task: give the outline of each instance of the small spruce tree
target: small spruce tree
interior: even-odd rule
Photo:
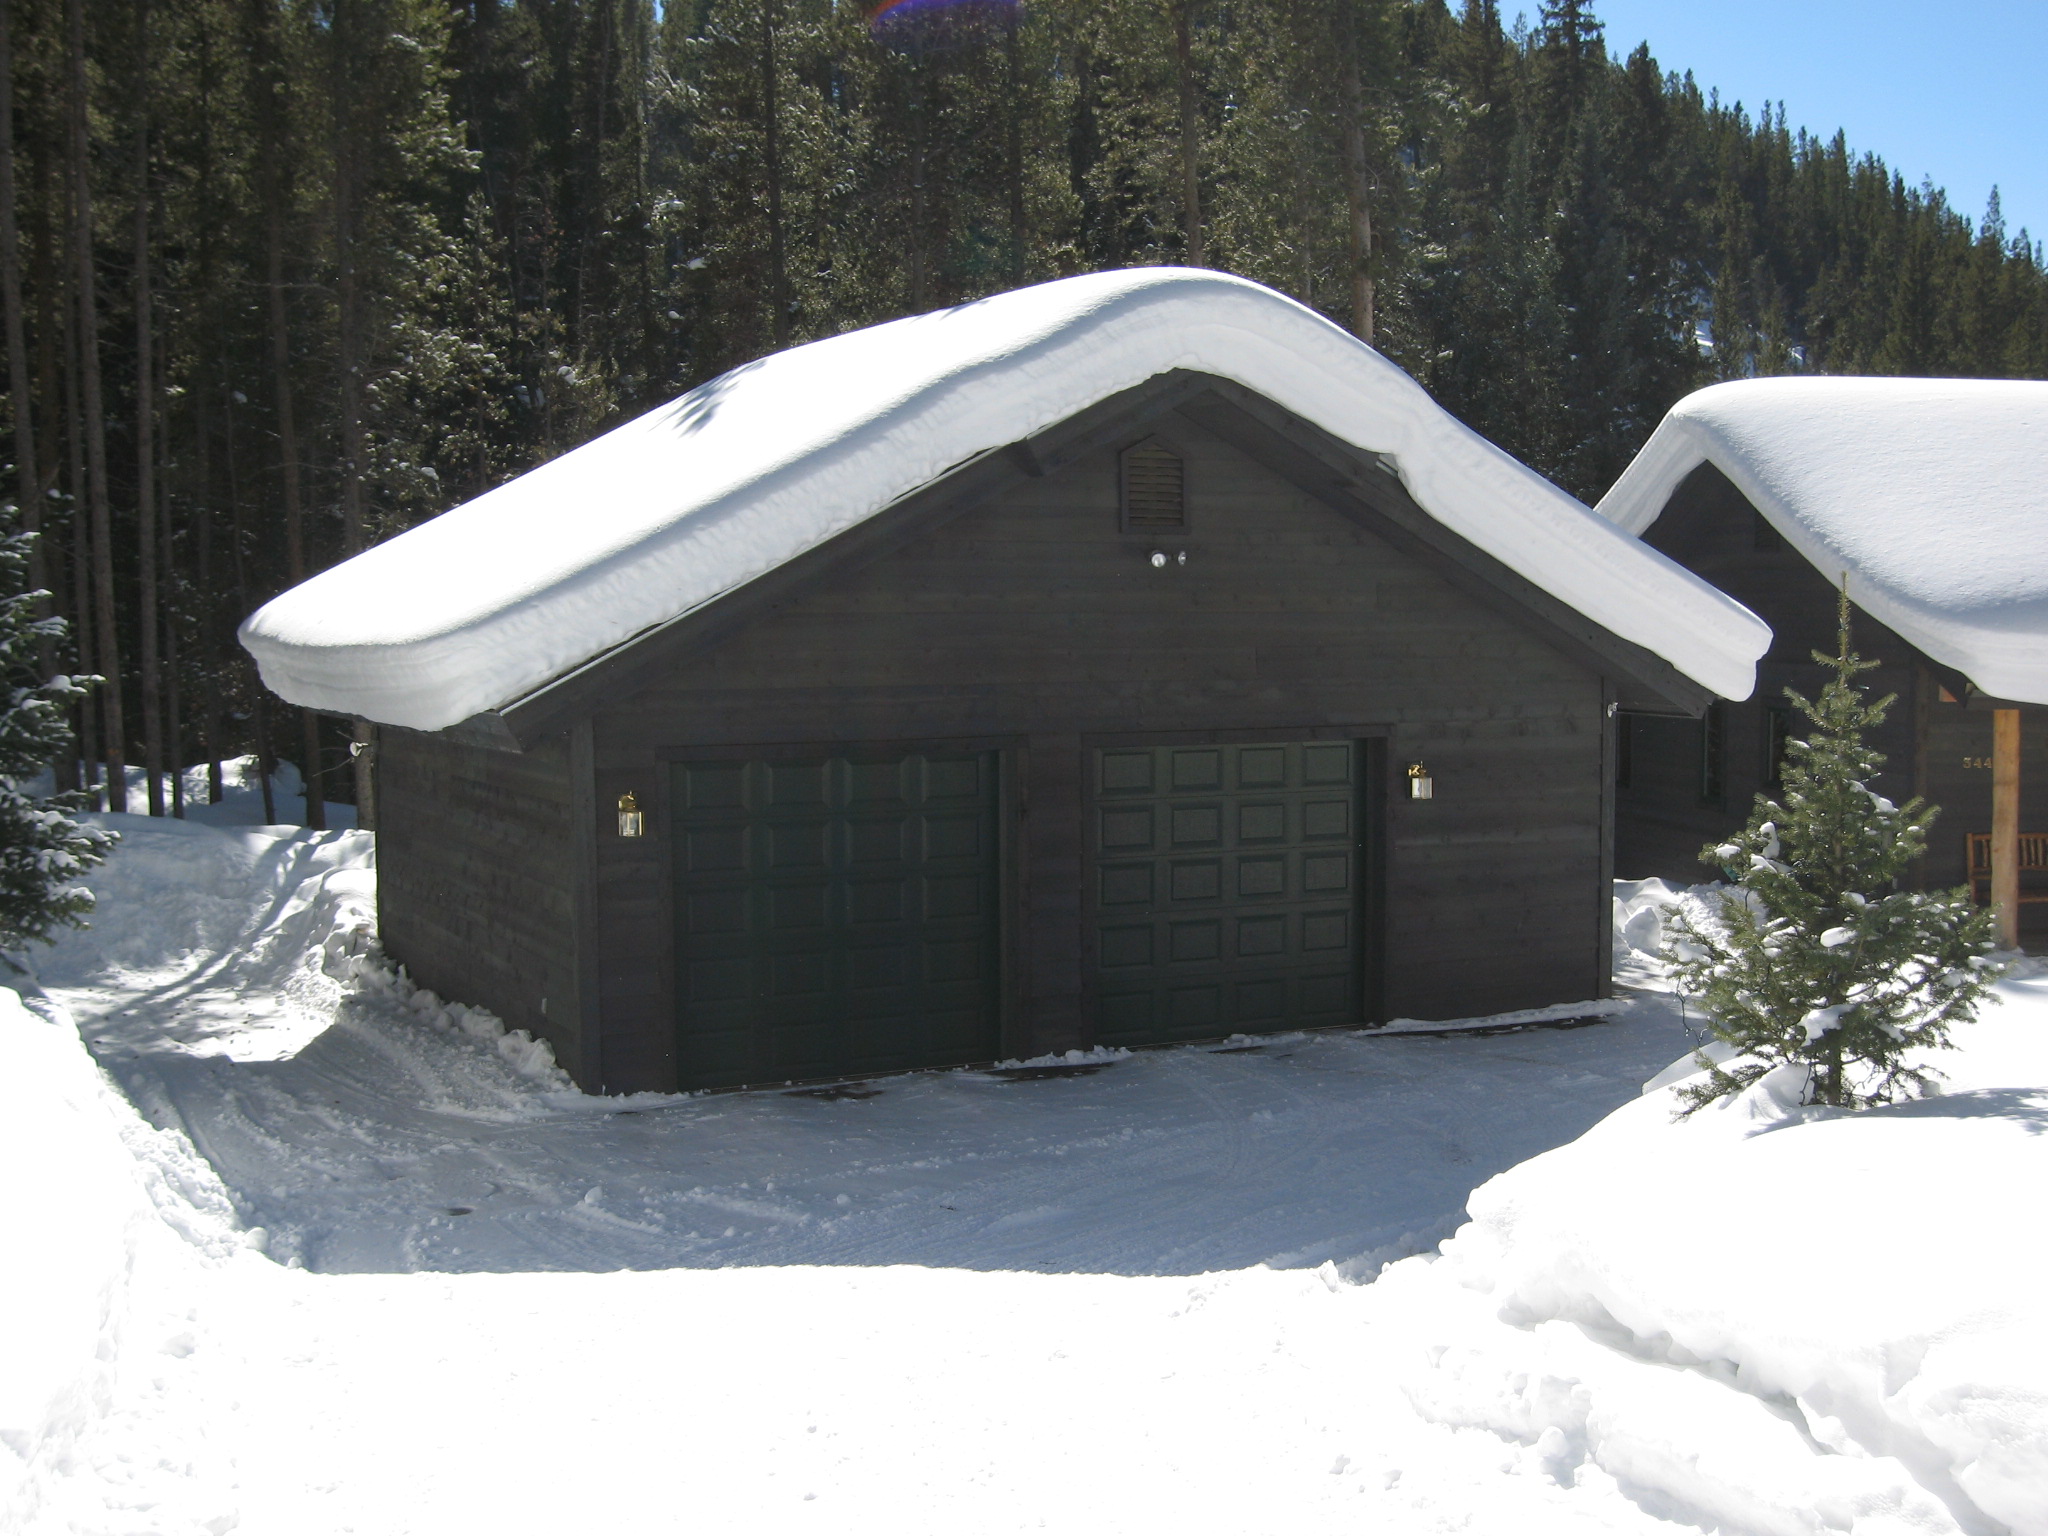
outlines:
[[[1680,993],[1705,1005],[1711,1034],[1740,1052],[1725,1066],[1700,1058],[1707,1080],[1683,1090],[1687,1113],[1743,1089],[1777,1067],[1794,1064],[1807,1070],[1806,1103],[1862,1107],[1925,1094],[1938,1074],[1914,1062],[1925,1049],[1950,1046],[1949,1028],[1967,1021],[2003,967],[1992,958],[1995,919],[1962,889],[1925,893],[1898,888],[1937,813],[1916,798],[1900,807],[1868,787],[1883,757],[1864,745],[1864,732],[1881,722],[1894,696],[1871,702],[1855,678],[1875,666],[1852,653],[1846,589],[1840,602],[1838,655],[1813,654],[1834,673],[1814,703],[1786,690],[1813,729],[1788,743],[1780,801],[1758,795],[1746,828],[1729,842],[1703,850],[1702,861],[1722,867],[1742,888],[1724,896],[1716,919],[1679,918],[1665,952]]]
[[[77,878],[104,859],[116,838],[111,832],[72,820],[84,797],[73,794],[36,796],[22,788],[73,746],[66,712],[98,678],[42,677],[38,665],[41,642],[60,640],[66,631],[62,618],[36,616],[45,592],[28,590],[25,578],[32,535],[15,531],[13,507],[0,507],[0,955],[51,939],[57,927],[82,925],[94,899]]]

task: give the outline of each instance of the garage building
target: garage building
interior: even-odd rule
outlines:
[[[1597,509],[1605,516],[1753,609],[1774,633],[1752,701],[1716,703],[1699,720],[1623,716],[1620,744],[1617,840],[1619,874],[1688,883],[1711,877],[1698,854],[1744,821],[1756,793],[1777,794],[1785,742],[1804,722],[1784,690],[1814,698],[1829,674],[1812,653],[1835,653],[1837,594],[1847,582],[1857,652],[1880,665],[1862,680],[1874,695],[1897,700],[1871,742],[1888,759],[1873,787],[1899,803],[1917,795],[1942,808],[1915,878],[1924,889],[1970,885],[1982,900],[2000,900],[2007,943],[2048,935],[2048,833],[2022,767],[2048,758],[2048,382],[2027,381],[1795,376],[1719,384],[1680,400]]]
[[[541,1035],[584,1088],[615,1093],[841,1078],[1111,1044],[1132,1046],[1408,1017],[1465,1018],[1606,995],[1617,708],[1699,713],[1717,696],[1744,697],[1768,634],[1752,615],[1460,426],[1373,350],[1271,290],[1213,273],[1155,269],[1072,279],[799,347],[739,370],[284,594],[243,626],[267,682],[289,701],[376,721],[383,942],[421,983]]]

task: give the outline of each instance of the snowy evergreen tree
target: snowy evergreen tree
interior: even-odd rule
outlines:
[[[1680,992],[1706,1006],[1712,1034],[1740,1052],[1726,1065],[1709,1063],[1707,1082],[1686,1091],[1688,1112],[1746,1087],[1780,1065],[1806,1068],[1805,1103],[1865,1107],[1925,1093],[1934,1074],[1913,1062],[1926,1049],[1951,1045],[1949,1028],[1967,1021],[2002,967],[1992,959],[1994,915],[1961,890],[1923,893],[1899,888],[1937,812],[1916,798],[1899,807],[1869,787],[1883,758],[1864,744],[1864,732],[1882,721],[1893,697],[1871,702],[1854,679],[1872,666],[1851,651],[1847,594],[1841,602],[1839,654],[1814,656],[1835,673],[1814,703],[1786,690],[1812,727],[1805,740],[1790,740],[1780,802],[1759,795],[1746,829],[1729,842],[1703,850],[1702,858],[1739,879],[1742,889],[1725,897],[1715,923],[1681,917],[1666,953]]]
[[[62,618],[37,618],[37,608],[49,594],[29,589],[25,578],[33,536],[14,531],[14,507],[0,507],[0,651],[0,827],[0,953],[49,940],[59,925],[81,925],[94,900],[90,891],[77,883],[78,877],[103,860],[116,838],[109,831],[76,823],[69,814],[84,802],[81,794],[36,797],[19,788],[74,748],[66,714],[74,703],[87,695],[89,679],[42,677],[37,664],[40,642],[59,641],[66,631]]]

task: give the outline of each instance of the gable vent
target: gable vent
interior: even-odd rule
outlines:
[[[1157,533],[1186,532],[1188,525],[1186,509],[1184,464],[1182,458],[1155,440],[1144,441],[1124,451],[1121,457],[1121,508],[1124,533]]]

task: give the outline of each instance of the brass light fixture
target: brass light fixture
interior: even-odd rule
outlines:
[[[1416,800],[1430,800],[1434,798],[1434,785],[1433,778],[1424,764],[1418,761],[1408,765],[1406,769],[1410,798]]]
[[[618,820],[618,835],[623,838],[639,838],[645,835],[644,813],[640,810],[635,793],[628,791],[620,796],[617,802]]]

